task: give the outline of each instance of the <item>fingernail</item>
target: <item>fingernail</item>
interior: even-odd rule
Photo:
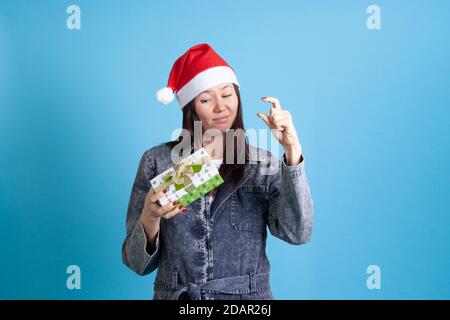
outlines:
[[[168,190],[169,189],[165,189],[164,188],[163,193],[166,193]]]
[[[184,208],[182,211],[184,214],[187,210],[187,208]]]
[[[184,207],[182,203],[178,208],[181,209]]]
[[[178,200],[174,201],[173,200],[173,205],[174,205],[178,204]]]

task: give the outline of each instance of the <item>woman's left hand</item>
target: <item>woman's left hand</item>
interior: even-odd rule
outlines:
[[[295,165],[301,162],[302,158],[302,148],[295,128],[293,123],[291,114],[286,110],[282,109],[278,99],[273,97],[262,97],[263,102],[268,102],[272,104],[269,115],[260,112],[256,115],[261,118],[267,125],[271,129],[272,133],[279,143],[283,146],[285,153],[287,165]]]

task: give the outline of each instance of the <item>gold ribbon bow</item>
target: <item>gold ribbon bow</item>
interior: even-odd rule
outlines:
[[[155,188],[155,192],[157,193],[165,189],[173,183],[175,183],[177,191],[180,188],[185,188],[187,192],[191,192],[195,190],[195,186],[192,182],[191,178],[196,173],[200,172],[202,166],[209,160],[207,156],[203,156],[198,162],[194,162],[189,161],[192,159],[182,159],[179,163],[174,165],[173,170],[164,177],[162,182],[159,186]]]

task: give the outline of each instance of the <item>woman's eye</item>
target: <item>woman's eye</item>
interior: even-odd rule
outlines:
[[[233,95],[231,94],[223,96],[222,95],[223,98],[230,97]]]
[[[205,103],[211,100],[212,99],[208,99],[204,100],[201,100],[201,103]]]

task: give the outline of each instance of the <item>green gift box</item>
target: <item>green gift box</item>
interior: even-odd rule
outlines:
[[[177,201],[186,207],[193,202],[218,186],[224,182],[215,165],[212,163],[209,155],[205,148],[201,148],[186,158],[181,159],[181,161],[152,179],[151,184],[156,194],[162,190],[167,189],[163,197],[158,200],[162,206],[170,202]]]

